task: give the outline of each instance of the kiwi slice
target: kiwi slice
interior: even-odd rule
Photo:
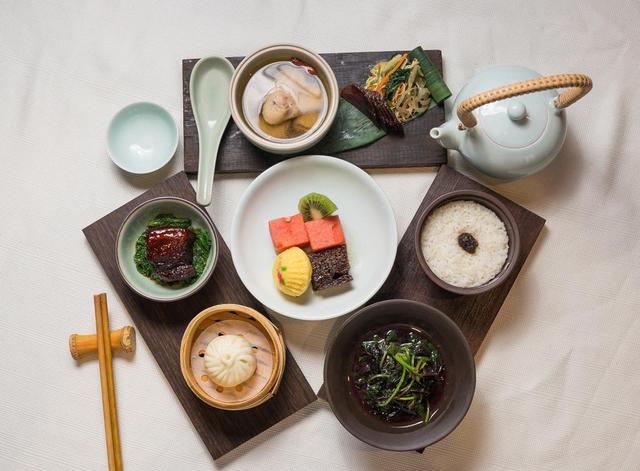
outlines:
[[[303,217],[304,221],[316,220],[332,214],[333,212],[337,210],[337,206],[326,196],[321,194],[312,192],[301,198],[298,204],[298,209]]]

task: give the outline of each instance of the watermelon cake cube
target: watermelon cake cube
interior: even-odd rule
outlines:
[[[299,247],[303,247],[309,244],[309,240],[302,215],[297,214],[290,217],[284,217],[269,221],[269,230],[275,250],[279,253],[287,249],[295,246]]]
[[[305,225],[311,249],[315,252],[343,245],[345,245],[345,237],[340,222],[339,216],[327,216],[321,219],[312,220],[305,223]]]

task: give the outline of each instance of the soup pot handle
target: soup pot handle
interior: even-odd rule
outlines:
[[[557,96],[554,101],[554,106],[558,109],[562,109],[574,103],[588,93],[592,87],[592,81],[589,76],[582,74],[558,74],[560,75],[545,76],[502,86],[470,97],[461,102],[457,109],[457,116],[461,122],[457,127],[462,130],[476,126],[477,122],[472,113],[473,110],[486,104],[521,95],[551,89],[572,87]]]

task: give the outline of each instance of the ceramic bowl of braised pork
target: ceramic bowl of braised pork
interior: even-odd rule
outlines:
[[[120,273],[126,284],[137,294],[153,301],[168,302],[186,298],[204,286],[212,275],[218,258],[218,244],[217,235],[210,218],[206,212],[190,201],[175,197],[159,197],[147,201],[134,208],[124,220],[117,235],[115,255]]]
[[[343,323],[328,346],[324,369],[324,381],[326,396],[334,413],[343,426],[357,438],[375,447],[395,451],[421,450],[444,438],[456,428],[468,411],[475,391],[475,364],[470,348],[462,332],[449,317],[434,307],[410,300],[395,299],[382,301],[363,308]]]

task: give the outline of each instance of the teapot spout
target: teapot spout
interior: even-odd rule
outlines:
[[[460,143],[460,132],[458,131],[456,123],[454,119],[451,119],[438,127],[430,129],[430,136],[445,148],[450,149],[457,150]]]

